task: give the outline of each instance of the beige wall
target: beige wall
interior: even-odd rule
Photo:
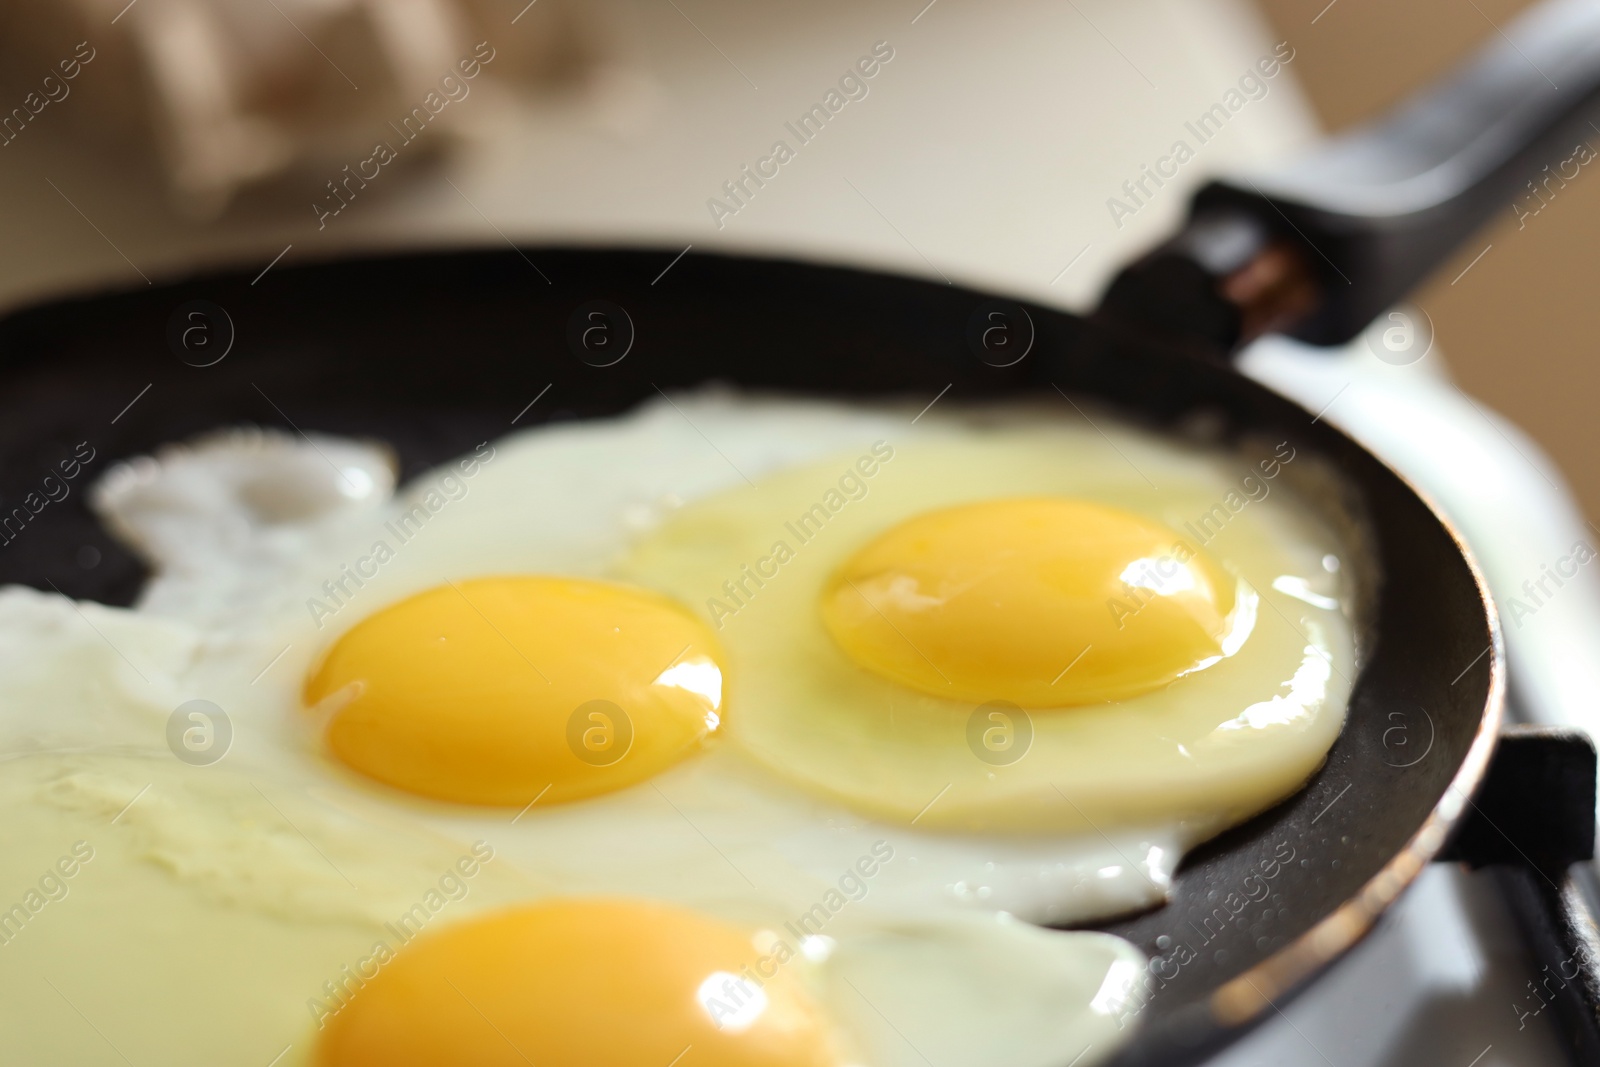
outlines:
[[[1434,319],[1439,343],[1462,386],[1517,422],[1558,460],[1590,517],[1600,517],[1600,402],[1600,369],[1596,359],[1600,330],[1600,178],[1587,171],[1520,231],[1511,208],[1432,277],[1415,297]],[[1494,36],[1526,3],[1521,0],[1339,0],[1312,25],[1328,0],[1259,0],[1271,23],[1297,50],[1295,69],[1327,128],[1336,131],[1375,114]],[[1494,248],[1453,287],[1450,282],[1491,242]]]

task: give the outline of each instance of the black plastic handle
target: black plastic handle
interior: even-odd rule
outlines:
[[[1593,859],[1596,839],[1597,757],[1595,745],[1588,735],[1577,729],[1519,724],[1505,728],[1484,780],[1450,842],[1436,859],[1463,862],[1470,866],[1525,865],[1550,875],[1562,872],[1573,864]]]
[[[1600,0],[1549,0],[1530,9],[1443,82],[1424,90],[1381,119],[1333,139],[1283,169],[1212,183],[1196,193],[1184,231],[1120,273],[1102,301],[1100,315],[1131,327],[1227,352],[1271,329],[1320,345],[1345,343],[1414,287],[1492,216],[1501,213],[1527,220],[1600,157],[1589,141],[1600,144]]]
[[[1463,862],[1473,867],[1493,867],[1539,972],[1530,975],[1529,994],[1512,1005],[1519,1018],[1541,1014],[1546,1006],[1553,1007],[1558,1032],[1575,1064],[1600,1064],[1600,933],[1594,918],[1600,911],[1600,884],[1595,867],[1587,862],[1594,854],[1597,756],[1594,744],[1581,730],[1517,724],[1502,735],[1484,781],[1450,843],[1436,858]]]

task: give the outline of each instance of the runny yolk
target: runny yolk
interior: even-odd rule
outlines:
[[[1117,509],[1073,498],[1024,498],[987,501],[925,513],[893,527],[855,553],[832,577],[820,601],[821,620],[839,647],[859,666],[916,690],[967,703],[1003,699],[1028,708],[1118,700],[1154,689],[1235,651],[1253,625],[1254,596],[1236,600],[1236,580],[1215,561],[1157,522]]]
[[[837,1062],[824,1018],[792,970],[798,965],[759,951],[754,937],[693,912],[665,905],[625,900],[559,900],[533,904],[463,922],[408,945],[370,977],[324,1025],[317,1048],[316,1067],[594,1067],[667,1067],[678,1062],[696,1067],[833,1067]],[[747,978],[764,965],[765,977]]]
[[[447,583],[387,607],[356,625],[336,642],[305,685],[305,701],[330,715],[325,739],[335,757],[365,775],[423,796],[465,803],[522,807],[537,799],[542,805],[609,792],[646,780],[688,755],[719,726],[722,709],[721,655],[708,629],[673,602],[647,591],[604,582],[561,577],[519,576],[484,578]]]

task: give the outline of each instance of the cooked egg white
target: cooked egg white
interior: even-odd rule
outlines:
[[[1048,1064],[1113,1052],[1143,958],[1118,939],[1028,925],[1111,914],[1160,901],[1183,849],[1295,788],[1337,735],[1353,661],[1336,538],[1300,515],[1286,487],[1232,510],[1227,495],[1263,456],[1185,447],[1096,413],[1093,427],[1071,409],[903,410],[706,394],[609,420],[554,426],[483,444],[398,490],[381,446],[227,433],[116,469],[95,495],[102,515],[152,561],[155,576],[131,612],[16,589],[0,592],[0,835],[0,904],[83,840],[95,855],[0,951],[0,1024],[35,1061],[87,1061],[107,1038],[137,1062],[408,1063],[449,1040],[475,1063],[571,1063],[577,1034],[632,1028],[698,1034],[729,1063],[898,1063]],[[944,694],[892,639],[895,626],[960,653],[965,632],[995,638],[996,618],[940,594],[942,618],[915,616],[981,540],[1035,520],[1069,526],[1099,520],[1094,566],[1069,576],[1084,610],[1047,603],[962,664],[960,693]],[[479,983],[520,939],[554,953],[554,975],[664,968],[650,989],[695,989],[662,1010],[643,993],[562,1002],[532,978],[482,999]],[[169,745],[173,711],[198,698],[227,714],[225,756],[182,762]],[[1227,518],[1173,578],[1161,546],[1216,503]],[[1040,694],[1039,663],[1055,660],[1045,626],[1101,643]],[[650,936],[561,940],[605,909]],[[1093,602],[1124,549],[1150,566],[1116,571],[1121,608]],[[978,503],[983,513],[924,537],[926,516]],[[694,946],[705,964],[674,970],[656,942]],[[500,1011],[537,998],[537,1035]],[[583,660],[610,616],[609,653]],[[426,995],[444,977],[457,985],[455,1004]],[[997,572],[995,591],[1028,586]]]

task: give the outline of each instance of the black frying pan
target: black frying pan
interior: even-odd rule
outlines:
[[[1483,580],[1453,530],[1391,469],[1324,421],[1229,369],[1221,358],[1250,335],[1275,326],[1321,342],[1346,339],[1413,283],[1537,167],[1583,115],[1600,63],[1571,61],[1563,46],[1600,41],[1586,5],[1581,37],[1522,25],[1464,81],[1442,89],[1428,113],[1358,137],[1392,138],[1416,171],[1462,178],[1400,212],[1377,212],[1382,183],[1348,165],[1342,180],[1370,198],[1295,200],[1217,185],[1202,191],[1185,232],[1122,274],[1092,320],[920,280],[775,260],[689,254],[658,280],[673,250],[545,248],[427,254],[275,269],[257,285],[251,271],[35,307],[0,321],[0,527],[41,477],[86,440],[96,452],[93,468],[208,429],[247,421],[391,441],[407,476],[517,426],[618,413],[653,395],[713,380],[825,395],[973,398],[1065,393],[1096,399],[1153,424],[1191,423],[1202,411],[1226,438],[1284,439],[1339,471],[1347,501],[1371,521],[1375,582],[1364,589],[1363,660],[1345,730],[1306,789],[1190,856],[1165,907],[1107,926],[1160,959],[1122,1064],[1192,1062],[1260,1020],[1355,942],[1453,834],[1494,860],[1496,837],[1464,817],[1486,807],[1516,857],[1556,874],[1593,847],[1593,753],[1543,737],[1518,747],[1557,797],[1543,809],[1486,779],[1500,723],[1505,683],[1500,634]],[[6,527],[0,578],[121,605],[135,598],[144,573],[87,512],[79,489]],[[1560,75],[1561,91],[1517,76],[1505,56],[1521,51]],[[1438,109],[1473,112],[1485,125],[1446,127]],[[1395,724],[1405,723],[1417,746],[1397,753]],[[1410,763],[1427,729],[1428,756]]]

